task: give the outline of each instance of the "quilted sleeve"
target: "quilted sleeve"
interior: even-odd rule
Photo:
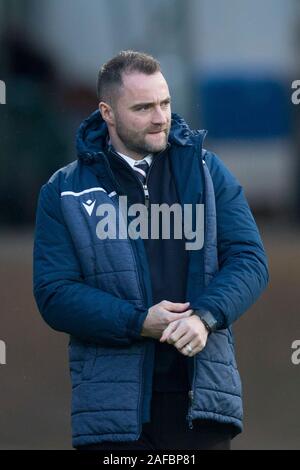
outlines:
[[[106,292],[88,285],[84,282],[72,240],[68,230],[64,222],[60,206],[59,196],[53,184],[49,182],[41,188],[38,200],[34,241],[33,258],[33,276],[34,296],[40,312],[43,318],[53,329],[64,332],[84,340],[109,345],[127,345],[138,339],[142,341],[141,332],[143,323],[149,311],[136,308],[132,303],[114,296]]]

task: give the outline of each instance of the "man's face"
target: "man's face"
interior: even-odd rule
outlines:
[[[139,155],[158,152],[164,149],[167,145],[171,122],[171,118],[170,95],[167,83],[162,74],[158,72],[152,75],[147,75],[136,72],[123,75],[123,85],[117,97],[113,108],[114,114],[114,121],[115,131],[124,148]]]

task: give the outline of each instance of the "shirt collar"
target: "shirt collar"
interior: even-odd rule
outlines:
[[[135,164],[137,164],[143,161],[147,161],[147,162],[150,167],[153,157],[153,155],[151,154],[146,155],[143,159],[139,160],[136,160],[131,157],[130,157],[119,152],[116,152],[133,168]]]
[[[109,149],[110,148],[124,159],[132,168],[137,164],[144,160],[148,162],[149,168],[152,162],[153,156],[151,153],[147,155],[142,159],[140,160],[136,160],[131,157],[128,156],[119,152],[116,152],[111,143],[109,136],[108,135],[106,141],[106,145]]]

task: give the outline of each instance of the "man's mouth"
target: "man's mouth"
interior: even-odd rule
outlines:
[[[149,134],[158,134],[163,132],[167,132],[166,131],[165,129],[161,129],[163,130],[149,132]]]

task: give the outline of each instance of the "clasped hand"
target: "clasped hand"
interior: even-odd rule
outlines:
[[[193,314],[191,316],[178,320],[172,321],[164,331],[159,341],[163,342],[167,341],[169,344],[173,344],[177,349],[180,352],[184,355],[191,357],[201,351],[206,345],[208,335],[208,331],[200,318],[197,315]],[[189,344],[190,348],[186,348]]]
[[[203,349],[207,343],[208,332],[205,326],[199,317],[195,314],[193,310],[189,308],[189,303],[176,303],[164,300],[149,309],[148,314],[144,322],[141,335],[151,337],[157,339],[161,342],[167,342],[174,345],[181,354],[192,357]]]

